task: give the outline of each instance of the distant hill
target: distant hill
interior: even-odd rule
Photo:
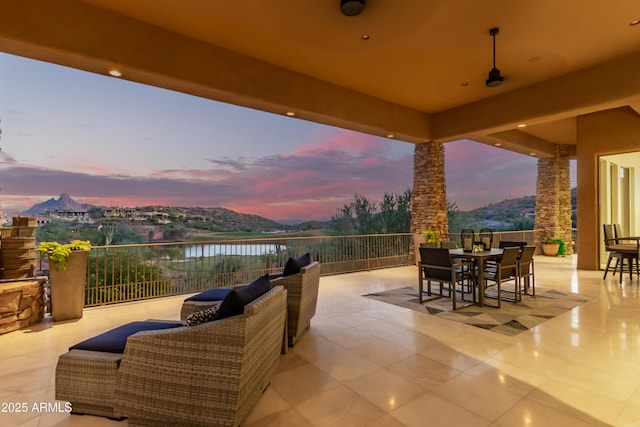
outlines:
[[[62,193],[58,199],[52,198],[44,202],[34,205],[22,213],[29,215],[38,215],[58,211],[67,211],[86,212],[95,207],[90,204],[76,202],[66,193]]]
[[[491,217],[496,215],[505,216],[516,216],[521,215],[526,212],[535,212],[536,196],[525,196],[520,198],[508,199],[487,205],[470,211],[472,214],[485,217]]]
[[[289,229],[290,227],[257,215],[240,213],[221,207],[208,208],[196,207],[177,207],[148,206],[138,208],[142,211],[159,211],[168,213],[175,217],[183,213],[189,218],[199,218],[206,217],[211,229],[217,231],[271,231]],[[63,211],[69,211],[86,212],[103,208],[89,204],[76,202],[66,193],[62,193],[58,199],[52,198],[44,202],[36,204],[27,210],[22,212],[22,215],[45,215],[50,212]],[[98,212],[97,218],[101,217]]]

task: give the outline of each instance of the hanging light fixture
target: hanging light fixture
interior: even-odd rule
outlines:
[[[340,4],[340,8],[343,15],[348,16],[357,16],[363,11],[364,7],[364,0],[341,0]]]
[[[493,38],[493,68],[490,70],[488,78],[486,81],[486,87],[496,87],[501,85],[504,79],[500,74],[500,70],[496,68],[496,56],[495,37],[499,32],[499,28],[492,28],[489,33]]]

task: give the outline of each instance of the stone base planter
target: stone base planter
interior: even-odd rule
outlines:
[[[77,319],[81,318],[83,314],[85,295],[85,286],[89,251],[82,251],[73,251],[68,258],[67,268],[62,270],[50,265],[50,279],[51,297],[52,315],[54,321]]]
[[[44,316],[44,304],[43,297],[46,278],[42,277],[37,279],[10,281],[11,282],[0,283],[0,334],[6,333],[30,326],[41,321]]]

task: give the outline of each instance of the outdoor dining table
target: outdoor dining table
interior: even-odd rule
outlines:
[[[474,278],[475,286],[479,288],[478,295],[478,306],[484,306],[484,286],[485,282],[484,275],[484,269],[487,260],[499,258],[503,254],[503,249],[495,248],[491,248],[491,249],[478,252],[466,252],[462,249],[450,249],[449,252],[452,257],[473,259],[477,266],[476,273]]]

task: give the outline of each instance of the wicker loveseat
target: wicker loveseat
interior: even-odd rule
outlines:
[[[300,268],[298,273],[285,276],[281,273],[270,275],[271,286],[282,286],[287,289],[287,334],[289,346],[294,346],[302,334],[309,329],[311,320],[316,312],[321,264],[317,262],[313,262]],[[181,319],[185,319],[192,313],[217,305],[229,289],[216,288],[197,295],[195,299],[188,299],[184,301],[181,311]],[[207,301],[207,296],[214,298]]]
[[[56,399],[72,403],[73,412],[115,417],[128,417],[128,425],[215,426],[238,426],[253,407],[269,383],[278,363],[285,325],[286,291],[283,287],[277,286],[245,305],[243,314],[192,326],[182,326],[165,329],[138,332],[128,337],[123,354],[73,349],[60,356],[56,370]]]

